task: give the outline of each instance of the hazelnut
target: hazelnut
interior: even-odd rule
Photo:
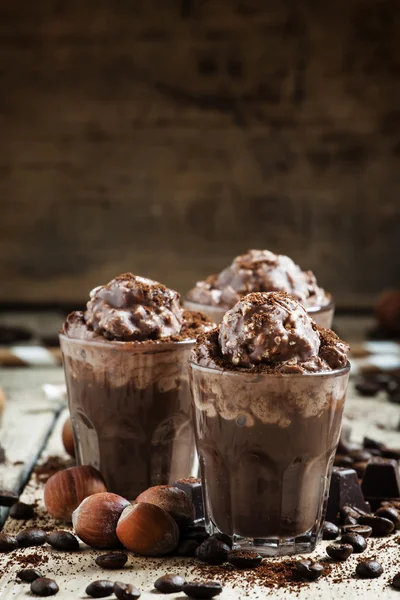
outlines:
[[[73,458],[76,456],[75,451],[74,439],[71,419],[67,418],[64,424],[62,431],[62,441],[65,449],[68,454]]]
[[[164,510],[157,505],[143,502],[128,506],[122,513],[117,525],[117,535],[122,544],[129,550],[144,556],[152,556],[152,557],[165,555],[175,549],[179,540],[179,529],[174,519]]]
[[[88,466],[77,466],[57,472],[47,480],[44,491],[44,502],[48,512],[53,518],[66,521],[71,521],[72,513],[87,496],[101,492],[107,491],[106,485],[102,476],[94,467]]]
[[[194,522],[195,515],[195,509],[192,501],[186,493],[179,488],[168,485],[158,485],[147,489],[137,497],[136,502],[144,502],[156,505],[170,514],[175,520],[182,531]]]
[[[130,506],[129,501],[119,495],[106,492],[90,495],[84,500],[72,514],[72,519],[74,530],[81,540],[91,547],[101,549],[114,548],[120,546],[116,531],[117,523],[124,509]]]

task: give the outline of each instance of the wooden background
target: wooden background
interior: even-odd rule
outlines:
[[[153,277],[184,292],[195,280],[224,267],[233,256],[251,247],[264,247],[292,255],[304,268],[312,268],[342,306],[368,306],[383,287],[399,285],[400,185],[400,14],[398,0],[303,0],[15,0],[1,2],[0,12],[0,303],[83,302],[90,288],[125,270]]]

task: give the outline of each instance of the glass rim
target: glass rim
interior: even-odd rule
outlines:
[[[235,306],[234,305],[227,307],[218,306],[210,304],[206,304],[197,302],[190,299],[186,296],[184,299],[184,305],[193,305],[194,308],[191,310],[197,310],[200,312],[205,308],[207,309],[220,311],[224,313],[224,314],[229,310]],[[328,294],[329,300],[328,304],[307,306],[303,305],[307,312],[312,315],[318,313],[326,312],[335,308],[334,297],[330,294]]]
[[[59,335],[59,339],[66,343],[70,343],[82,346],[87,345],[95,348],[108,349],[117,349],[127,351],[132,351],[141,352],[153,350],[158,351],[181,348],[192,345],[196,342],[196,338],[192,338],[179,341],[160,341],[156,340],[136,341],[119,341],[115,340],[111,341],[105,339],[104,341],[83,339],[70,337],[65,334],[60,332]]]
[[[271,373],[260,371],[233,370],[201,366],[189,359],[188,364],[193,370],[197,370],[214,374],[219,373],[220,375],[258,378],[301,379],[313,377],[327,378],[343,376],[349,373],[351,368],[351,364],[348,360],[345,366],[338,369],[334,369],[329,371],[307,372],[303,373]]]

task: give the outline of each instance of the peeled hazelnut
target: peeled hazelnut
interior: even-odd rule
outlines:
[[[48,512],[53,518],[66,521],[71,521],[72,513],[86,497],[98,493],[107,491],[106,485],[102,476],[94,467],[88,466],[77,466],[57,472],[46,482],[44,493],[44,502]]]
[[[62,441],[65,449],[68,454],[73,458],[75,458],[75,449],[73,433],[71,418],[67,418],[64,424],[62,431]]]
[[[194,522],[195,514],[195,509],[192,501],[186,493],[179,488],[168,485],[158,485],[147,489],[137,497],[136,502],[144,502],[156,505],[170,514],[175,520],[181,530],[185,529]]]
[[[94,548],[103,549],[114,548],[120,546],[116,531],[117,524],[121,514],[125,508],[130,506],[129,501],[122,497],[116,494],[105,492],[92,495],[85,499],[72,514],[72,519],[74,530],[81,540],[88,545]]]
[[[123,512],[118,522],[117,529],[117,535],[122,544],[129,550],[134,552],[140,555],[152,557],[165,555],[175,549],[179,540],[179,529],[174,519],[164,510],[157,505],[143,502],[140,502],[133,505],[128,506]]]

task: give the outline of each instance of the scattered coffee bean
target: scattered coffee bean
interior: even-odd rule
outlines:
[[[5,533],[0,533],[0,553],[7,552],[9,552],[18,548],[18,543],[16,537],[13,536]]]
[[[381,517],[375,516],[369,515],[371,516],[362,516],[359,520],[359,524],[368,525],[372,528],[372,537],[383,537],[391,533],[394,529],[394,525],[392,521],[388,519]]]
[[[257,567],[261,564],[262,556],[255,552],[247,550],[234,550],[228,553],[228,562],[237,568],[242,569],[252,569]]]
[[[226,534],[222,533],[215,533],[210,536],[210,539],[216,539],[222,542],[228,546],[232,549],[233,545],[233,541],[231,537]]]
[[[383,443],[377,441],[372,439],[373,438],[364,437],[363,444],[364,448],[370,450],[372,449],[381,451],[385,446]]]
[[[210,564],[214,565],[218,565],[222,564],[227,561],[228,554],[230,551],[230,547],[223,542],[215,538],[210,538],[204,541],[197,549],[195,553],[196,558],[201,561]]]
[[[200,545],[204,541],[210,537],[206,530],[204,526],[194,525],[187,528],[183,533],[182,539],[191,539],[196,540]]]
[[[380,391],[381,387],[379,383],[373,380],[363,379],[356,383],[355,387],[358,392],[362,395],[366,397],[373,397]]]
[[[167,574],[159,578],[158,578],[154,584],[155,589],[162,593],[167,594],[181,592],[185,583],[185,579],[181,575],[173,574]]]
[[[375,512],[375,516],[387,519],[393,522],[394,525],[396,529],[400,529],[400,513],[396,508],[392,507],[381,507]]]
[[[344,535],[340,541],[340,544],[347,544],[351,545],[353,549],[353,553],[362,553],[367,547],[367,543],[365,538],[357,533],[349,532]]]
[[[371,459],[372,455],[371,454],[368,450],[364,449],[359,449],[361,450],[355,450],[351,451],[349,455],[353,460],[356,463],[363,462],[367,462]]]
[[[344,525],[342,528],[342,532],[343,534],[350,533],[355,533],[360,535],[366,539],[370,537],[372,533],[372,529],[370,526],[357,524],[355,525]]]
[[[396,460],[400,460],[400,449],[396,448],[386,448],[382,451],[381,455],[382,457]]]
[[[59,590],[57,583],[53,580],[45,577],[41,577],[34,580],[31,584],[30,589],[32,593],[38,596],[44,596],[42,597],[51,596],[57,594]]]
[[[123,552],[112,552],[110,553],[104,554],[97,557],[95,561],[98,566],[105,569],[122,569],[127,562],[128,558],[127,554]]]
[[[339,535],[339,528],[335,524],[328,521],[325,521],[323,527],[323,540],[332,540],[336,539]]]
[[[113,591],[118,600],[136,600],[140,597],[141,593],[134,585],[120,582],[115,582],[113,587]]]
[[[94,598],[100,598],[109,596],[113,594],[114,590],[114,583],[110,581],[104,580],[99,580],[91,583],[86,587],[86,594]]]
[[[33,505],[28,504],[21,502],[17,502],[10,507],[9,516],[15,519],[20,520],[28,520],[34,518],[35,514]]]
[[[42,577],[42,576],[40,572],[36,570],[31,568],[26,568],[28,569],[24,569],[20,570],[17,574],[17,577],[22,581],[29,583],[31,583],[37,579]]]
[[[394,577],[391,584],[395,589],[399,589],[400,591],[400,573],[397,573]]]
[[[389,501],[383,501],[381,502],[381,506],[384,507],[390,506],[396,508],[399,512],[400,510],[400,501],[396,500],[391,500]]]
[[[354,461],[353,460],[350,456],[337,454],[335,457],[334,462],[334,466],[339,467],[352,467]]]
[[[48,543],[55,549],[61,551],[76,551],[80,549],[79,542],[77,538],[73,534],[69,532],[60,530],[53,532],[48,535]]]
[[[344,561],[352,554],[353,550],[352,546],[349,544],[344,544],[339,543],[335,544],[327,545],[326,551],[329,557],[337,561]]]
[[[14,504],[19,501],[19,495],[12,491],[4,490],[0,490],[0,506],[6,507],[10,507]]]
[[[313,581],[317,580],[322,574],[324,571],[324,567],[320,563],[305,559],[296,563],[296,572],[299,577],[307,579]]]
[[[344,525],[349,525],[353,526],[358,524],[358,519],[355,518],[351,516],[346,516],[343,521]]]
[[[356,462],[358,463],[354,463],[352,467],[356,472],[359,479],[362,479],[364,476],[367,466],[368,463],[366,462]]]
[[[199,546],[199,542],[194,539],[183,539],[178,545],[174,553],[175,555],[185,557],[194,557],[196,551]]]
[[[369,560],[358,563],[356,570],[356,575],[361,578],[371,579],[372,578],[376,578],[383,574],[383,569],[381,564],[376,561],[372,560]]]
[[[220,583],[215,581],[192,581],[186,583],[183,587],[183,592],[189,597],[201,600],[203,599],[206,600],[214,597],[222,592],[222,587]]]
[[[19,546],[22,547],[40,546],[44,544],[47,540],[47,534],[43,530],[35,528],[29,528],[24,530],[17,534],[16,538]]]

